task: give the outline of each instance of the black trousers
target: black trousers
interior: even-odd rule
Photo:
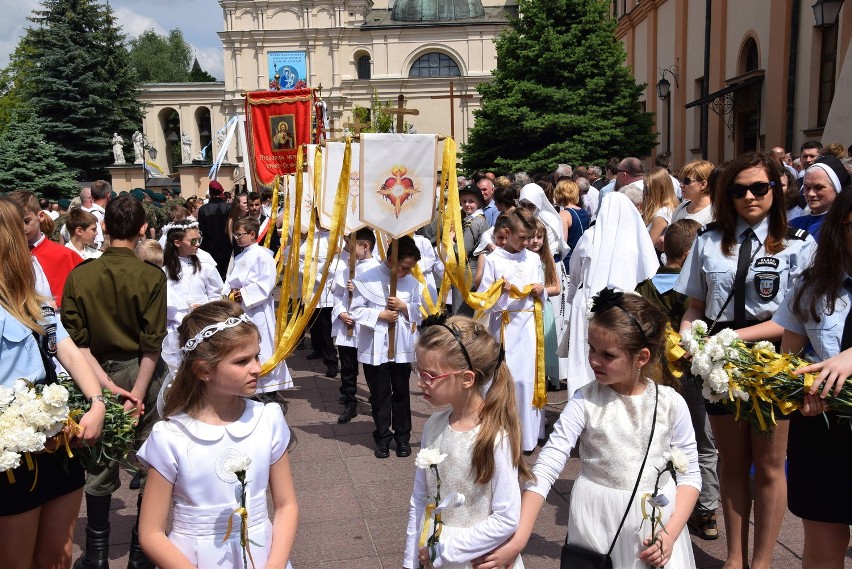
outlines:
[[[316,308],[310,326],[311,340],[313,351],[321,355],[323,361],[327,367],[334,368],[338,368],[337,353],[332,339],[331,330],[331,319],[332,307]]]
[[[363,364],[364,372],[370,392],[370,401],[375,428],[373,435],[374,441],[378,444],[389,444],[392,437],[397,444],[410,441],[411,425],[411,417],[409,383],[412,366],[408,363],[387,362],[378,366]]]
[[[343,398],[343,404],[347,407],[357,405],[357,400],[356,396],[357,390],[358,362],[357,359],[357,348],[348,346],[337,346],[340,362],[340,367],[341,381],[340,392]]]

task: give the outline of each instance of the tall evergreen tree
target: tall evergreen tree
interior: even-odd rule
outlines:
[[[7,129],[0,137],[0,188],[7,190],[21,189],[28,190],[52,199],[75,196],[80,189],[72,172],[68,171],[58,158],[56,146],[46,140],[35,117],[23,118],[14,115]]]
[[[39,72],[26,74],[21,91],[33,112],[41,121],[45,136],[55,144],[58,158],[68,167],[91,178],[103,176],[112,160],[111,141],[113,132],[121,132],[128,141],[128,134],[139,129],[143,114],[138,98],[138,81],[129,62],[129,55],[123,44],[125,39],[117,25],[110,6],[98,0],[42,0],[42,9],[34,11],[29,19],[33,24],[21,40],[27,60],[33,63]]]
[[[641,110],[639,100],[643,87],[636,84],[629,68],[625,66],[626,51],[614,35],[616,21],[608,15],[610,2],[603,0],[518,0],[520,17],[512,19],[497,41],[497,64],[493,81],[480,85],[482,108],[473,112],[477,119],[462,152],[465,169],[496,168],[503,170],[550,171],[560,163],[585,163],[613,156],[646,156],[656,143],[656,134],[652,132],[652,115]]]
[[[189,74],[189,80],[192,82],[214,82],[218,80],[209,73],[203,70],[200,65],[196,57],[193,63],[191,70]]]

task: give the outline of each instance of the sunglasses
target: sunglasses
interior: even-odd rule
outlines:
[[[453,371],[439,375],[435,376],[432,375],[427,372],[423,371],[414,366],[413,371],[423,383],[429,386],[433,385],[435,381],[461,373],[467,370]]]
[[[683,186],[702,181],[702,180],[697,179],[693,179],[688,177],[686,178],[682,178],[681,181],[681,185],[684,185]]]
[[[201,244],[202,242],[202,237],[197,237],[199,238],[191,238],[189,241],[191,246],[197,246]]]
[[[733,183],[727,189],[729,195],[733,198],[743,198],[750,191],[754,197],[761,197],[765,195],[775,186],[775,182],[755,182],[750,185],[746,185]]]

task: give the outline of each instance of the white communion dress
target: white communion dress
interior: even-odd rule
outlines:
[[[421,448],[437,449],[448,456],[437,466],[441,479],[441,497],[455,491],[465,496],[463,505],[443,510],[441,515],[443,524],[433,567],[451,569],[470,569],[472,560],[491,551],[511,537],[520,521],[520,491],[517,468],[512,465],[510,445],[507,437],[498,437],[494,450],[495,465],[492,479],[487,484],[476,484],[476,472],[472,467],[473,448],[480,430],[478,426],[466,432],[455,431],[448,425],[452,409],[435,413],[424,426]],[[427,503],[434,500],[437,480],[433,469],[416,469],[415,482],[410,504],[406,551],[403,566],[409,568],[418,568],[418,549]],[[513,569],[523,569],[524,565],[519,555]]]
[[[579,444],[581,467],[580,474],[572,489],[567,534],[569,543],[601,553],[607,552],[627,507],[648,444],[655,402],[655,389],[649,380],[642,394],[630,396],[621,395],[607,386],[594,382],[579,389],[565,407],[533,469],[535,481],[527,484],[526,489],[546,497],[551,486],[559,476],[575,444]],[[646,548],[641,544],[651,533],[649,520],[642,523],[642,495],[653,492],[658,472],[667,464],[663,454],[675,449],[682,451],[688,459],[687,473],[678,474],[677,485],[688,485],[700,490],[701,482],[693,430],[686,402],[671,388],[660,385],[656,428],[636,496],[612,552],[613,566],[622,569],[646,569],[648,565],[640,561],[637,555]],[[688,531],[684,528],[675,542],[670,560],[666,564],[666,569],[695,569],[695,563]],[[668,498],[669,504],[662,509],[662,519],[665,524],[670,518],[676,506],[676,484],[666,472],[661,478],[660,492]]]
[[[234,510],[240,506],[240,484],[234,474],[226,469],[226,463],[243,455],[252,458],[246,475],[247,484],[246,507],[248,511],[249,536],[255,567],[266,567],[272,539],[272,525],[267,513],[267,495],[270,466],[279,460],[287,450],[290,434],[279,404],[274,403],[264,404],[246,399],[245,410],[238,421],[223,426],[206,424],[181,413],[156,423],[149,437],[138,452],[138,457],[174,485],[172,530],[168,537],[195,567],[207,569],[242,569],[243,563],[240,535],[241,522],[238,515],[233,515],[233,527],[229,539],[222,543]]]

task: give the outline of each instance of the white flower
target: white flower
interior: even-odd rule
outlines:
[[[56,407],[64,406],[67,403],[69,395],[66,388],[58,384],[54,384],[44,387],[42,393],[42,400],[48,405]]]
[[[738,334],[733,330],[729,328],[725,328],[713,337],[716,338],[719,343],[726,347],[730,346],[739,339]]]
[[[5,451],[0,451],[0,472],[2,472],[16,468],[20,465],[20,456],[15,452]]]
[[[706,378],[714,368],[713,363],[709,355],[704,353],[700,353],[693,358],[691,366],[691,370],[693,374],[701,377]]]
[[[702,394],[703,398],[711,402],[716,403],[720,402],[726,394],[720,394],[714,393],[707,382],[705,382],[702,388]]]
[[[10,387],[0,386],[0,408],[6,407],[11,403],[14,398],[14,392]]]
[[[714,392],[719,393],[727,392],[729,383],[729,378],[725,370],[717,367],[712,370],[707,378],[707,381]]]
[[[715,362],[721,361],[725,359],[725,351],[723,347],[718,343],[711,338],[705,346],[704,352]]]
[[[706,335],[708,329],[707,325],[704,321],[700,320],[694,320],[692,323],[692,329],[694,333],[702,336]]]
[[[425,469],[431,467],[431,466],[440,464],[447,456],[447,454],[441,454],[439,449],[422,448],[418,453],[415,459],[415,466],[418,468]]]
[[[771,342],[765,341],[760,341],[754,344],[754,350],[766,350],[774,353],[776,352],[775,347]]]
[[[685,474],[688,468],[688,459],[685,453],[679,449],[673,447],[670,454],[670,459],[674,468],[678,473]]]
[[[732,396],[737,399],[739,399],[746,402],[749,401],[750,397],[748,393],[733,385],[732,392]]]
[[[243,456],[239,456],[229,459],[225,464],[225,470],[232,473],[245,472],[248,468],[251,463],[251,457],[244,455]]]
[[[43,450],[46,440],[46,435],[41,432],[36,432],[32,427],[19,430],[16,434],[16,439],[15,444],[17,452],[37,452]]]
[[[586,304],[586,318],[587,320],[591,320],[594,315],[592,308],[594,307],[595,301],[594,297],[587,299]]]

